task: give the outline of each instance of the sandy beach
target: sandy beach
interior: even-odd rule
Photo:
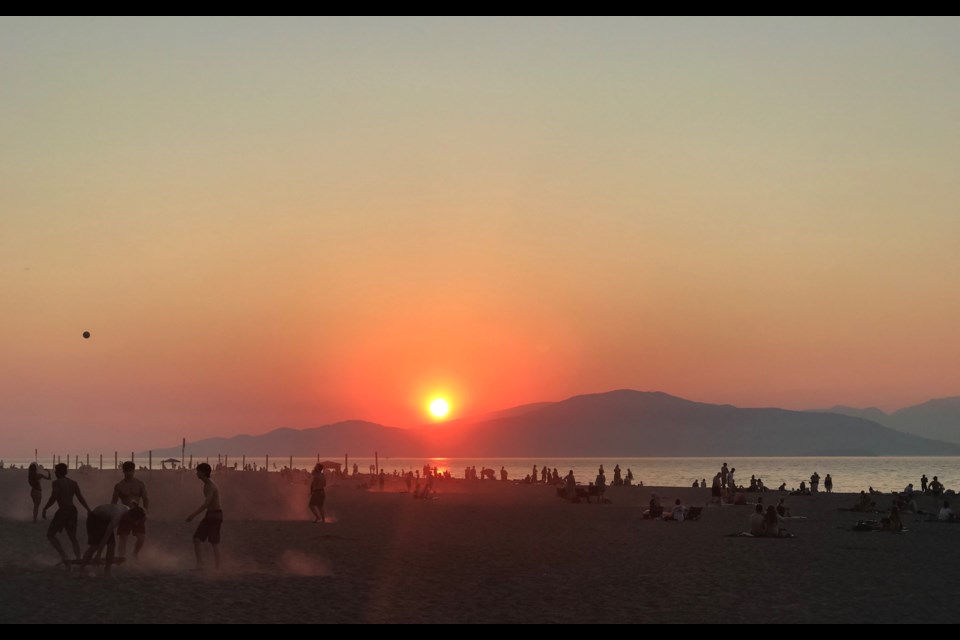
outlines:
[[[383,623],[587,622],[813,622],[942,623],[954,621],[960,526],[905,520],[908,534],[854,533],[848,529],[862,516],[837,510],[852,504],[855,496],[838,494],[787,498],[794,515],[807,517],[787,523],[795,539],[725,538],[747,528],[750,507],[707,508],[700,522],[643,521],[640,516],[651,492],[697,506],[709,502],[709,490],[666,488],[610,488],[606,505],[570,504],[558,499],[554,487],[459,481],[440,482],[438,500],[413,500],[396,482],[383,493],[358,488],[359,481],[344,481],[328,489],[327,513],[335,522],[317,526],[308,521],[306,485],[286,483],[278,474],[230,473],[215,475],[224,499],[223,571],[198,574],[193,569],[191,538],[194,527],[182,519],[201,502],[200,484],[191,473],[142,472],[152,497],[147,546],[140,564],[118,568],[111,579],[94,572],[84,577],[55,566],[56,556],[45,537],[46,523],[32,524],[25,471],[0,471],[0,623],[188,622]],[[108,501],[116,473],[73,474],[92,506]],[[767,493],[764,502],[775,503],[777,494]],[[934,507],[930,497],[920,507]]]

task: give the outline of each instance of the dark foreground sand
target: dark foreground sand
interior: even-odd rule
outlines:
[[[798,538],[779,540],[723,537],[746,528],[749,507],[708,508],[701,522],[678,523],[641,521],[641,509],[652,491],[702,506],[709,492],[690,489],[610,488],[610,505],[568,504],[557,499],[553,487],[457,482],[441,484],[439,500],[421,502],[405,494],[366,492],[352,482],[328,489],[328,512],[337,522],[323,526],[306,522],[306,486],[285,484],[276,474],[229,474],[216,478],[225,496],[224,569],[218,574],[192,572],[192,526],[182,520],[200,501],[200,483],[192,476],[168,472],[142,476],[155,495],[147,551],[140,567],[121,567],[112,578],[71,574],[54,566],[57,558],[45,539],[46,525],[28,523],[29,497],[23,472],[0,472],[0,622],[284,622],[339,623],[362,622],[689,622],[823,622],[944,623],[958,620],[960,526],[906,521],[909,534],[851,533],[858,514],[837,512],[855,498],[841,495],[788,499],[794,513],[810,518],[788,524]],[[77,476],[92,505],[109,501],[112,474]]]

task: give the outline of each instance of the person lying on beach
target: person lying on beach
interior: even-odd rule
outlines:
[[[66,477],[68,472],[68,465],[60,463],[55,466],[54,471],[56,478],[52,485],[52,492],[50,498],[42,511],[42,517],[46,521],[46,512],[54,503],[58,504],[58,509],[48,529],[47,538],[59,555],[63,564],[67,565],[68,559],[61,544],[57,538],[58,533],[65,530],[71,543],[76,559],[80,560],[80,547],[77,537],[78,515],[77,508],[73,503],[74,497],[89,513],[90,509],[76,482]]]
[[[938,515],[938,520],[941,522],[956,522],[956,517],[954,513],[950,507],[949,501],[944,501],[943,506],[940,511]]]
[[[96,506],[88,515],[86,525],[88,540],[88,548],[80,564],[81,572],[95,559],[99,559],[105,547],[107,551],[107,556],[104,562],[104,575],[110,576],[115,555],[116,539],[114,532],[122,526],[131,531],[136,527],[138,522],[144,520],[146,516],[145,512],[138,506],[132,508],[122,504],[113,504]]]

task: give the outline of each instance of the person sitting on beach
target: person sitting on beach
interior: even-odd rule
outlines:
[[[59,555],[63,564],[67,564],[68,560],[63,548],[56,536],[60,532],[65,530],[72,546],[76,559],[80,560],[80,547],[77,537],[78,516],[77,507],[73,504],[74,496],[89,514],[90,508],[80,490],[79,485],[71,479],[67,478],[68,468],[66,464],[60,463],[55,466],[54,473],[56,478],[53,482],[51,496],[42,511],[42,517],[46,521],[46,512],[54,503],[58,504],[58,509],[48,529],[47,538]]]
[[[852,510],[856,512],[863,512],[865,513],[874,511],[876,503],[871,500],[869,495],[865,492],[861,491],[858,502],[853,508]]]
[[[950,503],[948,501],[944,501],[943,506],[940,511],[937,519],[941,522],[953,522],[956,520],[956,516],[950,507]]]
[[[824,487],[827,493],[832,493],[833,489],[833,481],[832,476],[828,473],[825,478],[824,483]]]
[[[570,502],[577,502],[576,482],[573,470],[571,468],[565,478],[565,490],[567,498]]]
[[[699,481],[695,480],[694,481],[692,487],[693,488],[695,489],[699,488]]]
[[[801,481],[799,488],[799,491],[800,495],[809,495],[809,491],[805,482],[806,481]]]
[[[899,510],[896,505],[891,507],[889,516],[881,519],[881,527],[882,531],[899,532],[903,530],[903,526]]]
[[[914,495],[915,489],[912,483],[907,485],[907,486],[902,493],[902,496],[910,498]]]
[[[684,522],[687,511],[687,507],[683,505],[681,500],[679,498],[675,500],[675,504],[672,511],[672,520],[679,522]]]
[[[757,490],[760,492],[765,492],[766,488],[761,478],[757,478]]]
[[[749,531],[752,536],[757,537],[762,537],[765,531],[764,522],[765,522],[764,511],[762,505],[757,505],[754,512],[750,517],[749,522]]]
[[[751,476],[750,484],[748,490],[748,492],[754,492],[758,491],[758,485],[757,480],[755,476]]]
[[[764,536],[777,538],[781,537],[785,537],[785,531],[781,527],[781,523],[780,518],[774,506],[770,505],[767,509],[764,519]]]
[[[937,476],[934,476],[933,480],[929,486],[929,491],[931,495],[935,497],[939,497],[943,494],[944,490],[944,486],[939,480]]]
[[[785,502],[785,498],[780,498],[779,502],[776,508],[777,514],[782,518],[790,518],[790,509],[786,506]]]
[[[663,508],[661,504],[660,498],[655,494],[653,494],[649,503],[649,515],[650,519],[655,519],[660,518],[663,514]]]
[[[786,492],[787,490],[785,481],[784,483],[782,483],[778,489],[778,492]]]
[[[700,489],[705,489],[707,488],[707,484],[705,478],[702,478],[700,482]]]

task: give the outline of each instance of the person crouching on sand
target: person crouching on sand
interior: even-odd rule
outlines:
[[[198,569],[202,569],[202,543],[209,541],[213,550],[215,566],[218,570],[221,566],[219,546],[221,535],[221,527],[223,520],[223,512],[221,506],[219,490],[217,486],[210,478],[212,470],[209,464],[203,462],[196,467],[197,477],[203,484],[204,503],[186,518],[186,522],[190,522],[199,514],[205,512],[205,517],[198,526],[194,534],[193,539]]]
[[[89,513],[86,524],[88,540],[88,548],[81,563],[81,573],[95,558],[99,559],[103,549],[107,548],[107,556],[104,562],[104,575],[110,575],[115,556],[116,542],[115,530],[122,528],[128,531],[134,530],[146,517],[145,512],[137,506],[131,508],[121,504],[99,505]]]

